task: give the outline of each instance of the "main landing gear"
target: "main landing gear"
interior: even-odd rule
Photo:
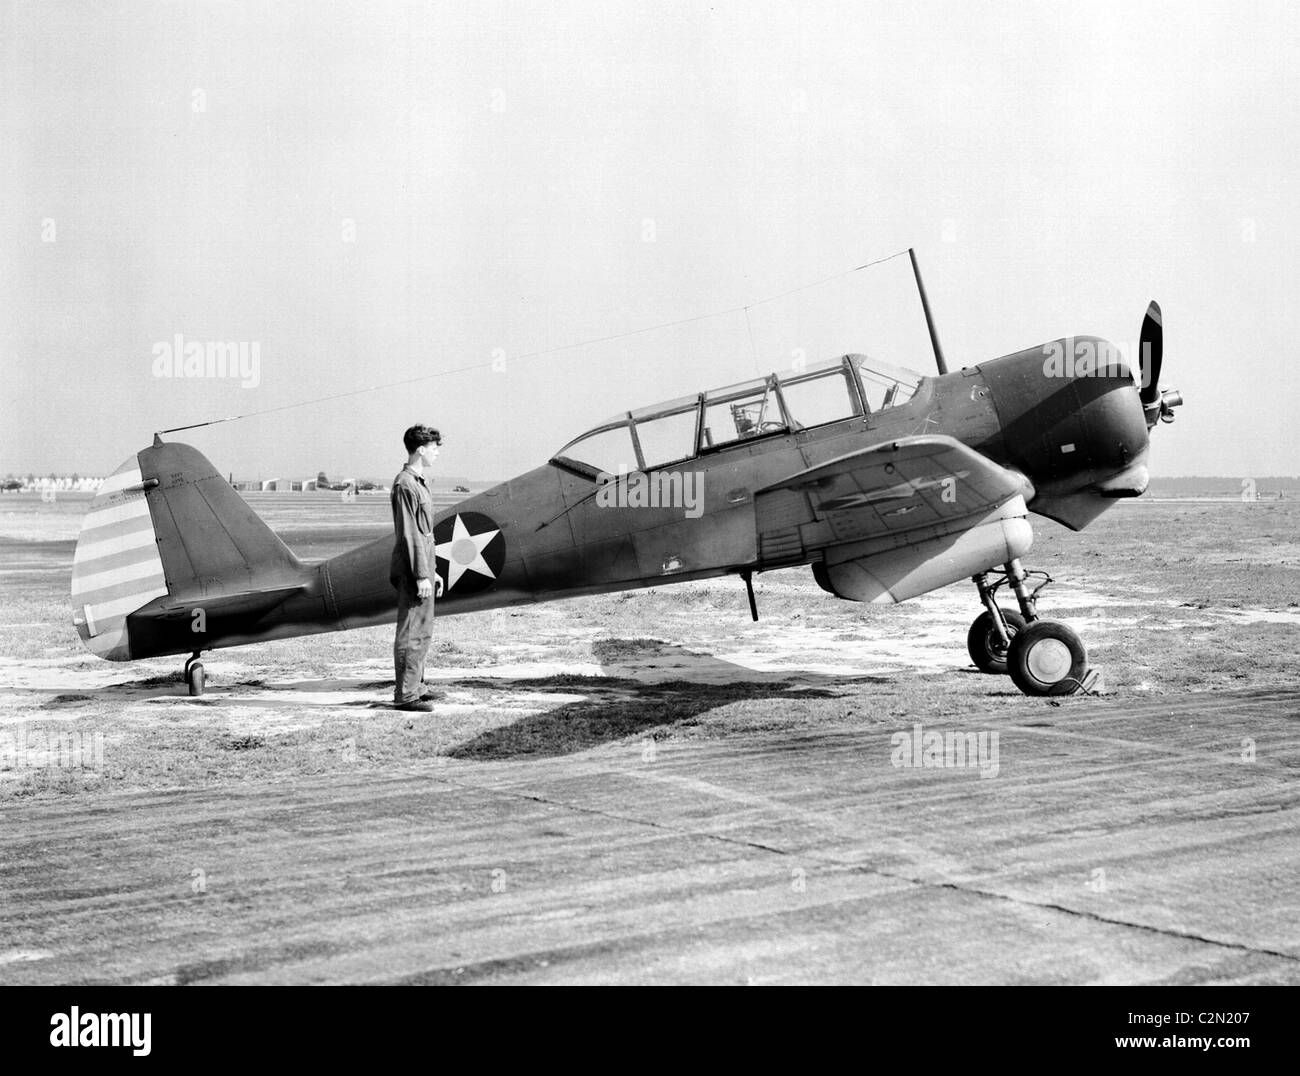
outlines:
[[[202,653],[197,651],[185,662],[184,675],[190,696],[202,696],[206,682],[206,676],[203,665],[200,659]]]
[[[986,610],[971,624],[967,642],[969,654],[977,667],[985,673],[1007,673],[1018,688],[1026,694],[1038,696],[1071,694],[1087,686],[1088,668],[1086,651],[1080,637],[1064,623],[1039,618],[1036,607],[1036,596],[1052,579],[1046,572],[1025,572],[1018,559],[1012,559],[1001,573],[982,572],[972,577]],[[1019,612],[999,607],[995,599],[996,591],[1009,583],[1019,605]],[[1043,580],[1031,590],[1027,582],[1032,575]]]

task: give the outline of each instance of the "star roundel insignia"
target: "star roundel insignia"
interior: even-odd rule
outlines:
[[[475,593],[492,585],[500,575],[505,559],[505,540],[498,525],[489,517],[479,513],[463,512],[443,520],[436,525],[433,532],[437,571],[444,581],[446,595]]]

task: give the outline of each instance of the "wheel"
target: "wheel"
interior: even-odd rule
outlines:
[[[190,696],[202,696],[206,680],[203,663],[195,661],[186,665],[185,676]]]
[[[1065,624],[1056,621],[1038,620],[1028,625],[1013,638],[1007,654],[1008,671],[1013,681],[1025,694],[1038,696],[1069,694],[1077,689],[1087,669],[1086,651],[1080,637]]]
[[[991,674],[1005,674],[1007,670],[1007,648],[1001,642],[991,614],[986,609],[970,626],[967,640],[968,652],[974,664],[983,672]],[[1012,639],[1026,627],[1026,621],[1020,613],[1003,608],[1001,612],[1009,635]]]

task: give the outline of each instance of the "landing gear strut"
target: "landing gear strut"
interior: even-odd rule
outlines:
[[[204,667],[200,659],[201,652],[197,651],[185,662],[184,674],[190,696],[201,696],[204,690],[206,679]]]
[[[1007,674],[1007,653],[1012,638],[1026,628],[1026,621],[1019,613],[994,605],[993,610],[982,613],[972,624],[968,633],[967,645],[969,654],[973,662],[982,672],[990,674]]]
[[[1037,594],[1052,580],[1046,572],[1026,572],[1016,558],[1007,563],[999,578],[986,571],[973,577],[986,611],[972,624],[968,634],[968,650],[975,665],[986,673],[1008,673],[1018,688],[1027,694],[1037,696],[1070,694],[1084,687],[1088,671],[1086,650],[1079,636],[1064,623],[1039,618],[1036,605]],[[1003,585],[1009,585],[1017,600],[1019,613],[997,606],[995,592]],[[1031,589],[1027,581],[1033,576],[1043,580]]]

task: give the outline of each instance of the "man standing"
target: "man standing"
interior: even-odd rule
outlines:
[[[399,593],[394,653],[395,669],[395,709],[410,711],[433,712],[433,704],[423,687],[423,672],[433,630],[435,594],[441,595],[444,586],[436,571],[432,499],[423,472],[438,456],[441,439],[440,432],[426,425],[414,425],[405,432],[403,440],[409,459],[393,481],[391,496],[395,541],[390,568],[390,580]]]

